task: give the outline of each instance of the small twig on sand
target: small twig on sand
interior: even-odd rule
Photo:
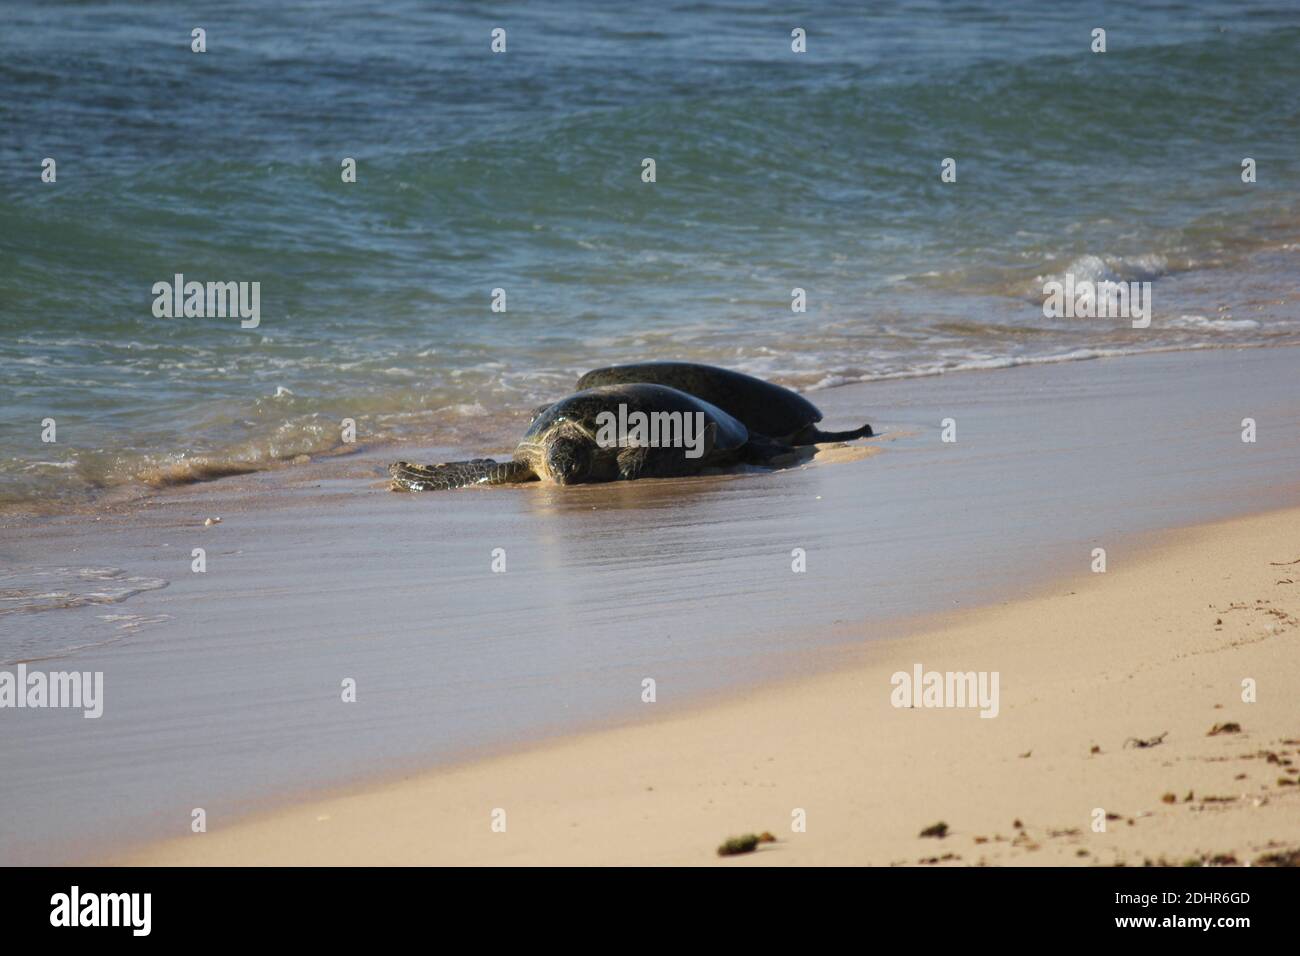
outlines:
[[[1161,744],[1168,734],[1168,730],[1157,736],[1145,739],[1141,739],[1132,737],[1126,739],[1124,746],[1127,747],[1131,744],[1137,748],[1149,748]]]

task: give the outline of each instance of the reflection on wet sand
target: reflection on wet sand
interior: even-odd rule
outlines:
[[[548,483],[529,486],[528,507],[539,515],[560,514],[596,510],[660,511],[710,501],[720,495],[732,494],[739,490],[732,483],[787,472],[809,464],[842,464],[861,460],[880,452],[879,447],[863,442],[803,447],[796,449],[797,458],[789,463],[774,467],[743,466],[733,469],[710,470],[700,475],[678,478],[662,478],[567,486],[559,486]]]

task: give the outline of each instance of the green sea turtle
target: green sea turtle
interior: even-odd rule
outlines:
[[[656,384],[671,387],[697,397],[729,413],[752,431],[787,444],[798,446],[827,442],[845,441],[874,435],[870,424],[849,431],[825,432],[815,426],[823,417],[821,411],[804,397],[788,389],[746,374],[710,365],[679,361],[651,361],[599,368],[582,375],[576,386],[579,390],[606,385],[640,383]],[[539,415],[550,406],[540,406],[534,413]]]
[[[585,389],[548,406],[530,425],[509,462],[481,459],[427,466],[398,462],[389,467],[393,490],[417,491],[548,480],[562,485],[696,474],[706,468],[742,463],[772,464],[794,454],[790,445],[751,431],[739,420],[711,403],[671,387],[644,383],[603,385]]]

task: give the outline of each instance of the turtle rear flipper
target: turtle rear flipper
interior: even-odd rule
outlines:
[[[873,437],[874,433],[870,424],[865,424],[857,429],[845,431],[829,432],[821,431],[814,423],[805,426],[793,435],[789,440],[792,445],[808,445],[821,443],[849,441],[859,438]]]
[[[800,459],[800,454],[794,446],[782,440],[773,439],[759,434],[751,433],[748,441],[741,451],[741,460],[748,464],[771,467],[783,467],[797,463]]]
[[[402,460],[389,466],[392,490],[413,492],[431,490],[444,490],[473,485],[491,485],[526,482],[536,480],[537,476],[529,465],[520,461],[501,462],[491,459],[484,458],[428,466],[414,465]]]

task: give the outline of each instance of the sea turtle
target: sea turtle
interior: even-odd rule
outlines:
[[[730,414],[708,402],[671,387],[644,383],[599,386],[582,390],[548,406],[530,425],[508,463],[485,458],[422,467],[401,461],[389,466],[393,490],[417,491],[547,480],[561,485],[695,474],[706,468],[741,463],[770,464],[795,455],[791,446],[750,430]],[[653,431],[636,432],[636,422],[655,423]]]
[[[729,413],[752,431],[793,446],[849,440],[873,436],[870,424],[848,431],[824,432],[815,426],[823,417],[821,411],[805,398],[790,390],[746,374],[710,365],[679,361],[651,361],[599,368],[588,372],[579,379],[576,388],[583,389],[614,384],[647,383],[672,387],[701,399]],[[537,417],[550,406],[541,406],[533,412]]]

